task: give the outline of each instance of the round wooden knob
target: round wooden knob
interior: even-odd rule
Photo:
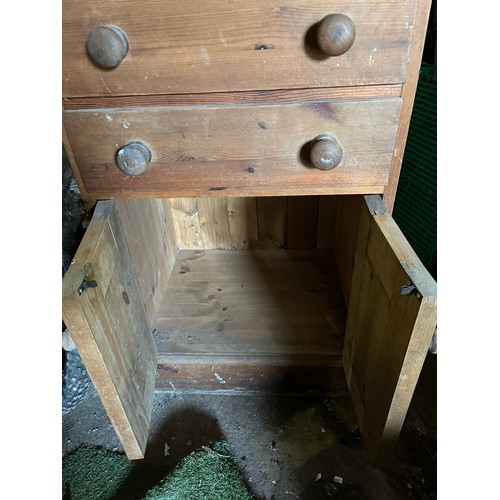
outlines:
[[[138,176],[145,172],[149,166],[152,158],[151,150],[147,145],[140,141],[134,141],[129,143],[118,151],[116,158],[117,163],[119,168],[125,173],[132,176]]]
[[[329,56],[338,56],[343,54],[349,50],[353,43],[355,38],[355,26],[352,20],[344,14],[330,14],[321,21],[318,28],[317,41],[322,52]]]
[[[87,50],[92,60],[97,64],[105,68],[113,68],[119,65],[128,53],[129,47],[128,39],[124,31],[117,26],[111,25],[105,25],[92,29],[89,33],[87,39]]]
[[[334,137],[327,135],[322,135],[315,138],[311,147],[310,156],[310,160],[313,166],[321,170],[330,170],[338,166],[342,160],[343,154],[342,148],[338,142]]]

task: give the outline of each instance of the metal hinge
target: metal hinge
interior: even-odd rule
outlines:
[[[86,276],[78,289],[78,294],[80,295],[88,288],[95,288],[98,286],[97,281],[93,280],[87,280]]]
[[[401,265],[406,272],[408,276],[408,284],[401,286],[400,291],[400,295],[407,295],[414,294],[420,299],[423,295],[415,284],[412,278],[413,270],[414,272],[413,266],[408,265],[407,263],[403,262]]]
[[[400,295],[408,295],[413,294],[417,295],[417,298],[421,298],[421,294],[416,286],[416,285],[411,282],[409,284],[401,286],[400,293]]]
[[[418,291],[417,287],[413,284],[409,283],[411,284],[405,285],[403,285],[400,290],[400,294],[403,295],[408,295],[412,293],[417,293]]]

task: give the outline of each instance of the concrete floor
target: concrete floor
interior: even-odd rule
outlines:
[[[428,354],[396,451],[390,463],[382,469],[372,468],[367,462],[361,441],[354,427],[349,399],[318,398],[282,396],[233,396],[156,392],[148,447],[145,460],[164,466],[167,474],[184,456],[216,439],[224,438],[229,444],[236,458],[243,478],[250,492],[258,499],[314,499],[333,498],[356,499],[436,499],[436,372],[437,356]],[[84,400],[62,419],[63,455],[84,444],[101,446],[109,450],[124,451],[92,385]],[[169,447],[165,457],[165,445]]]

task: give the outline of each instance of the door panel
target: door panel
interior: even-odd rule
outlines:
[[[63,280],[63,319],[94,383],[103,404],[128,457],[132,459],[143,458],[148,436],[154,392],[157,358],[156,347],[151,334],[151,330],[136,274],[130,256],[123,226],[114,201],[99,201],[96,207],[93,218],[70,267]],[[97,286],[80,290],[85,278],[89,282],[95,281]]]
[[[374,462],[383,461],[394,446],[404,421],[436,324],[437,284],[425,268],[386,209],[379,196],[365,196],[365,203],[362,209],[349,306],[344,351],[344,366],[354,408],[367,452]],[[407,285],[414,285],[411,292]]]

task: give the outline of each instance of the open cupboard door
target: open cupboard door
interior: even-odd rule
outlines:
[[[351,290],[344,348],[344,367],[354,409],[366,450],[372,462],[377,463],[383,462],[394,447],[403,424],[436,324],[437,284],[422,264],[393,219],[387,212],[384,204],[378,195],[365,196],[361,213]]]
[[[156,267],[147,265],[150,260],[159,264],[159,256],[150,254],[154,246],[165,255],[167,235],[160,230],[167,223],[161,216],[161,207],[157,202],[149,200],[128,201],[128,205],[121,201],[98,201],[93,216],[71,265],[63,279],[63,319],[79,352],[117,434],[129,459],[143,458],[147,442],[154,394],[157,359],[156,347],[152,336],[150,316],[155,314],[153,295],[160,293],[157,282],[147,275],[149,268],[154,270],[154,279],[158,280]],[[144,294],[146,289],[153,290],[149,297]],[[130,237],[131,231],[135,232],[135,238]]]

